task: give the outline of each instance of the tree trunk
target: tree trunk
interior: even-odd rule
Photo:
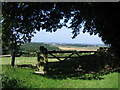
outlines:
[[[12,59],[11,64],[14,68],[15,62],[15,50],[13,50]]]
[[[40,59],[40,53],[38,51],[37,56],[37,60],[39,63]]]
[[[16,49],[17,44],[16,39],[16,37],[14,33],[12,37],[13,39],[12,43],[13,45],[12,59],[11,64],[14,68],[15,63],[15,59]]]

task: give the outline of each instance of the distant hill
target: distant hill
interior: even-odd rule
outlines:
[[[52,45],[57,45],[68,46],[72,46],[85,47],[108,47],[106,45],[102,44],[90,44],[78,43],[67,43],[55,42],[42,42],[44,43]]]
[[[70,46],[83,47],[108,47],[106,45],[102,44],[72,44],[60,43],[48,43],[54,45],[66,46]]]
[[[20,51],[29,52],[35,52],[39,51],[39,46],[43,46],[49,50],[60,50],[62,49],[59,49],[58,45],[59,46],[63,46],[70,47],[68,46],[79,47],[105,47],[105,45],[101,44],[73,44],[59,43],[51,43],[37,42],[28,42],[30,43],[26,43],[22,45],[21,44]]]
[[[82,44],[62,44],[62,46],[71,46],[84,47],[92,47],[96,45],[92,45]]]
[[[49,50],[61,50],[57,47],[53,46],[49,44],[36,42],[28,42],[30,43],[26,43],[22,45],[21,45],[20,49],[21,51],[30,52],[34,52],[39,51],[39,46],[43,46]]]
[[[54,43],[39,42],[31,42],[23,44],[20,46],[20,50],[16,52],[19,52],[17,53],[22,52],[27,52],[25,53],[29,52],[27,53],[31,52],[35,52],[34,53],[38,51],[39,51],[39,46],[43,46],[49,50],[56,50],[57,51],[64,50],[60,48],[61,46],[66,47],[70,49],[71,48],[81,48],[79,47],[83,48],[87,48],[85,49],[90,48],[96,48],[94,49],[101,47],[107,47],[105,45],[101,44],[73,44],[69,43],[71,44],[63,43],[58,43],[54,42],[56,43],[52,42]],[[9,52],[8,50],[6,54],[11,54],[12,51],[10,49]]]

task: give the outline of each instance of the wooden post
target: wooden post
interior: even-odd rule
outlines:
[[[12,39],[13,48],[12,57],[11,66],[13,66],[13,68],[15,64],[15,60],[16,48],[17,44],[16,39],[16,37],[14,33],[12,36],[13,41]]]
[[[48,63],[48,53],[46,48],[45,55],[45,60],[47,66]]]
[[[40,52],[37,52],[37,60],[39,63],[40,59]]]
[[[15,51],[13,51],[12,55],[12,59],[11,64],[14,68],[15,62]]]

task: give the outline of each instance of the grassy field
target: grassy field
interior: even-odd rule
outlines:
[[[96,48],[95,46],[93,47],[94,46],[88,47],[83,47],[71,46],[61,46],[63,45],[59,46],[61,45],[57,45],[55,46],[62,50],[71,50],[84,51],[98,51],[96,50],[100,47],[97,46]]]
[[[3,86],[5,87],[22,88],[118,88],[118,74],[117,72],[111,73],[101,76],[102,79],[90,79],[92,80],[86,79],[74,78],[70,77],[64,78],[53,78],[48,76],[50,75],[42,75],[34,74],[34,69],[29,67],[28,68],[18,67],[12,67],[10,66],[10,62],[11,58],[9,57],[3,57],[2,60],[2,69],[3,79],[2,77],[3,82]],[[37,61],[36,57],[17,57],[16,60],[16,65],[31,64],[36,64],[37,62]],[[55,59],[51,59],[50,62],[52,62],[56,61]]]

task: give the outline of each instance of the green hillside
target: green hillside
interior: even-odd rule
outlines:
[[[21,45],[20,49],[21,51],[30,52],[34,52],[39,51],[39,47],[42,46],[43,46],[49,50],[61,50],[57,47],[53,46],[49,44],[42,43],[32,42],[28,42],[30,43],[26,43],[22,45]]]

